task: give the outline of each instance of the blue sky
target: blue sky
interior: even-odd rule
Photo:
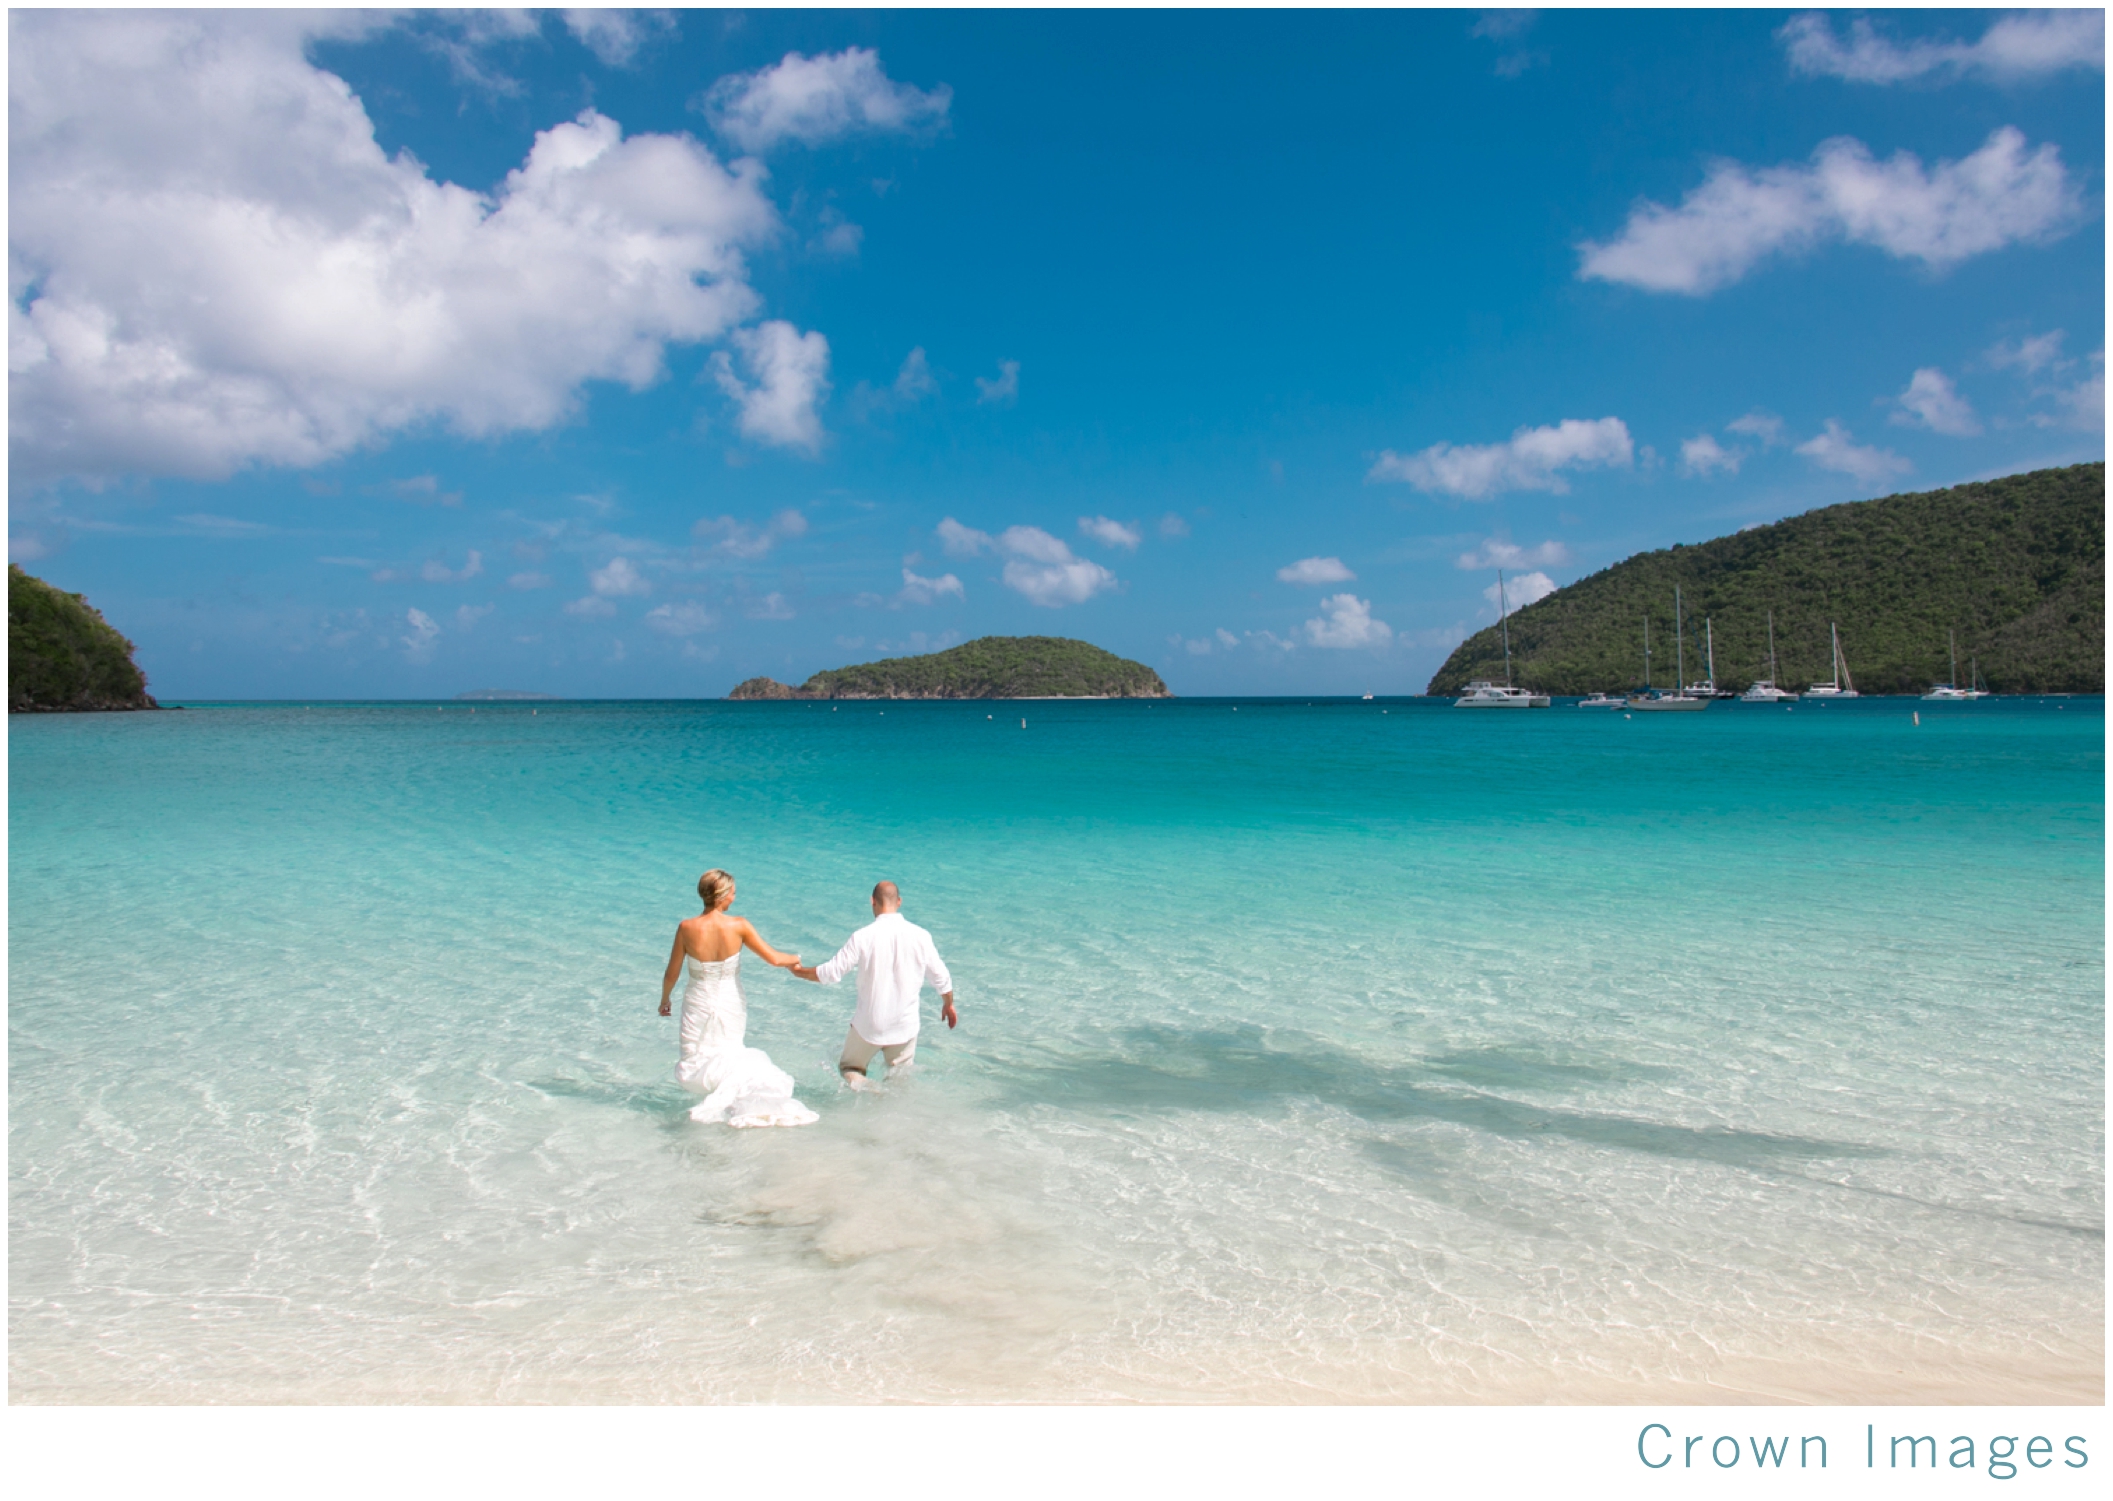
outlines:
[[[580,696],[714,696],[759,672],[782,678],[996,633],[1076,636],[1155,666],[1178,693],[1416,692],[1459,639],[1495,618],[1495,566],[1528,598],[1631,555],[1840,501],[2103,456],[2103,42],[2101,13],[601,13],[14,13],[11,18],[11,556],[97,605],[130,637],[162,697],[438,697],[489,686]]]

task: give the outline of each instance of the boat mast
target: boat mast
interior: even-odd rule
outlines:
[[[1507,689],[1512,686],[1512,675],[1508,641],[1508,614],[1506,607],[1502,570],[1497,569],[1499,589],[1500,620],[1503,635],[1506,682]]]
[[[1713,694],[1715,690],[1713,647],[1713,627],[1710,617],[1705,616],[1706,644],[1707,680],[1709,689]]]
[[[1834,632],[1833,622],[1830,622],[1830,631],[1834,633],[1834,648],[1836,663],[1837,684],[1853,694],[1853,680],[1847,671],[1845,659],[1839,647],[1838,632]]]
[[[1684,646],[1682,632],[1682,621],[1681,600],[1679,587],[1676,583],[1676,608],[1675,613],[1676,635],[1676,694],[1686,694],[1684,679]]]
[[[1651,652],[1648,627],[1648,614],[1643,620],[1644,630],[1644,651],[1646,674],[1645,688],[1647,692],[1651,689],[1651,666],[1650,662]]]
[[[1777,684],[1777,676],[1776,655],[1773,643],[1772,622],[1772,608],[1768,613],[1768,630],[1770,673],[1769,682],[1773,685]]]
[[[1956,649],[1955,632],[1948,629],[1948,640],[1950,647],[1950,675],[1948,680],[1949,686],[1956,688]]]

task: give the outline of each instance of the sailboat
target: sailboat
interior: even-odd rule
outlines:
[[[1713,628],[1710,618],[1705,617],[1706,663],[1706,680],[1687,685],[1685,692],[1688,696],[1705,699],[1730,698],[1734,696],[1729,690],[1721,690],[1716,687],[1714,674]]]
[[[1978,688],[1977,664],[1973,664],[1974,686],[1963,690],[1956,685],[1956,651],[1955,632],[1948,631],[1951,671],[1947,683],[1935,685],[1921,697],[1926,701],[1968,701],[1975,700],[1984,695]]]
[[[1854,698],[1860,696],[1853,686],[1839,642],[1835,623],[1830,621],[1830,634],[1833,678],[1825,684],[1814,684],[1808,688],[1806,696],[1813,698]]]
[[[1777,670],[1773,634],[1771,609],[1768,613],[1769,676],[1752,684],[1740,697],[1741,701],[1767,703],[1795,701],[1800,695],[1776,687]]]
[[[1504,646],[1505,666],[1505,685],[1499,687],[1486,680],[1471,680],[1462,696],[1455,700],[1455,707],[1496,708],[1548,708],[1552,702],[1548,695],[1537,695],[1513,686],[1508,637],[1508,616],[1502,571],[1498,570],[1498,599]]]
[[[1697,711],[1707,708],[1712,699],[1697,696],[1683,690],[1670,694],[1654,694],[1649,692],[1648,644],[1646,650],[1646,695],[1632,695],[1627,702],[1629,709],[1652,711]],[[1676,584],[1675,614],[1676,634],[1676,689],[1684,675],[1684,645],[1680,591]],[[1646,620],[1646,642],[1648,624]]]

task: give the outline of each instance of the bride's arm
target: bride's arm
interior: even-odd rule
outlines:
[[[659,1009],[660,1016],[671,1016],[670,997],[673,988],[680,976],[684,954],[683,935],[679,925],[673,944],[669,960],[663,975],[662,993]]]
[[[744,919],[740,922],[740,930],[743,942],[768,964],[789,969],[799,965],[799,956],[783,954],[771,948],[758,934],[751,923]]]

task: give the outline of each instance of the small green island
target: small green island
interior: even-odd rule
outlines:
[[[928,655],[897,658],[818,672],[796,687],[763,676],[738,684],[727,697],[734,700],[859,699],[1169,698],[1173,696],[1155,671],[1138,662],[1123,659],[1086,642],[1068,638],[992,636]]]
[[[133,659],[134,645],[111,626],[81,595],[64,592],[9,564],[9,713],[154,710],[161,707],[146,690],[146,677]]]

